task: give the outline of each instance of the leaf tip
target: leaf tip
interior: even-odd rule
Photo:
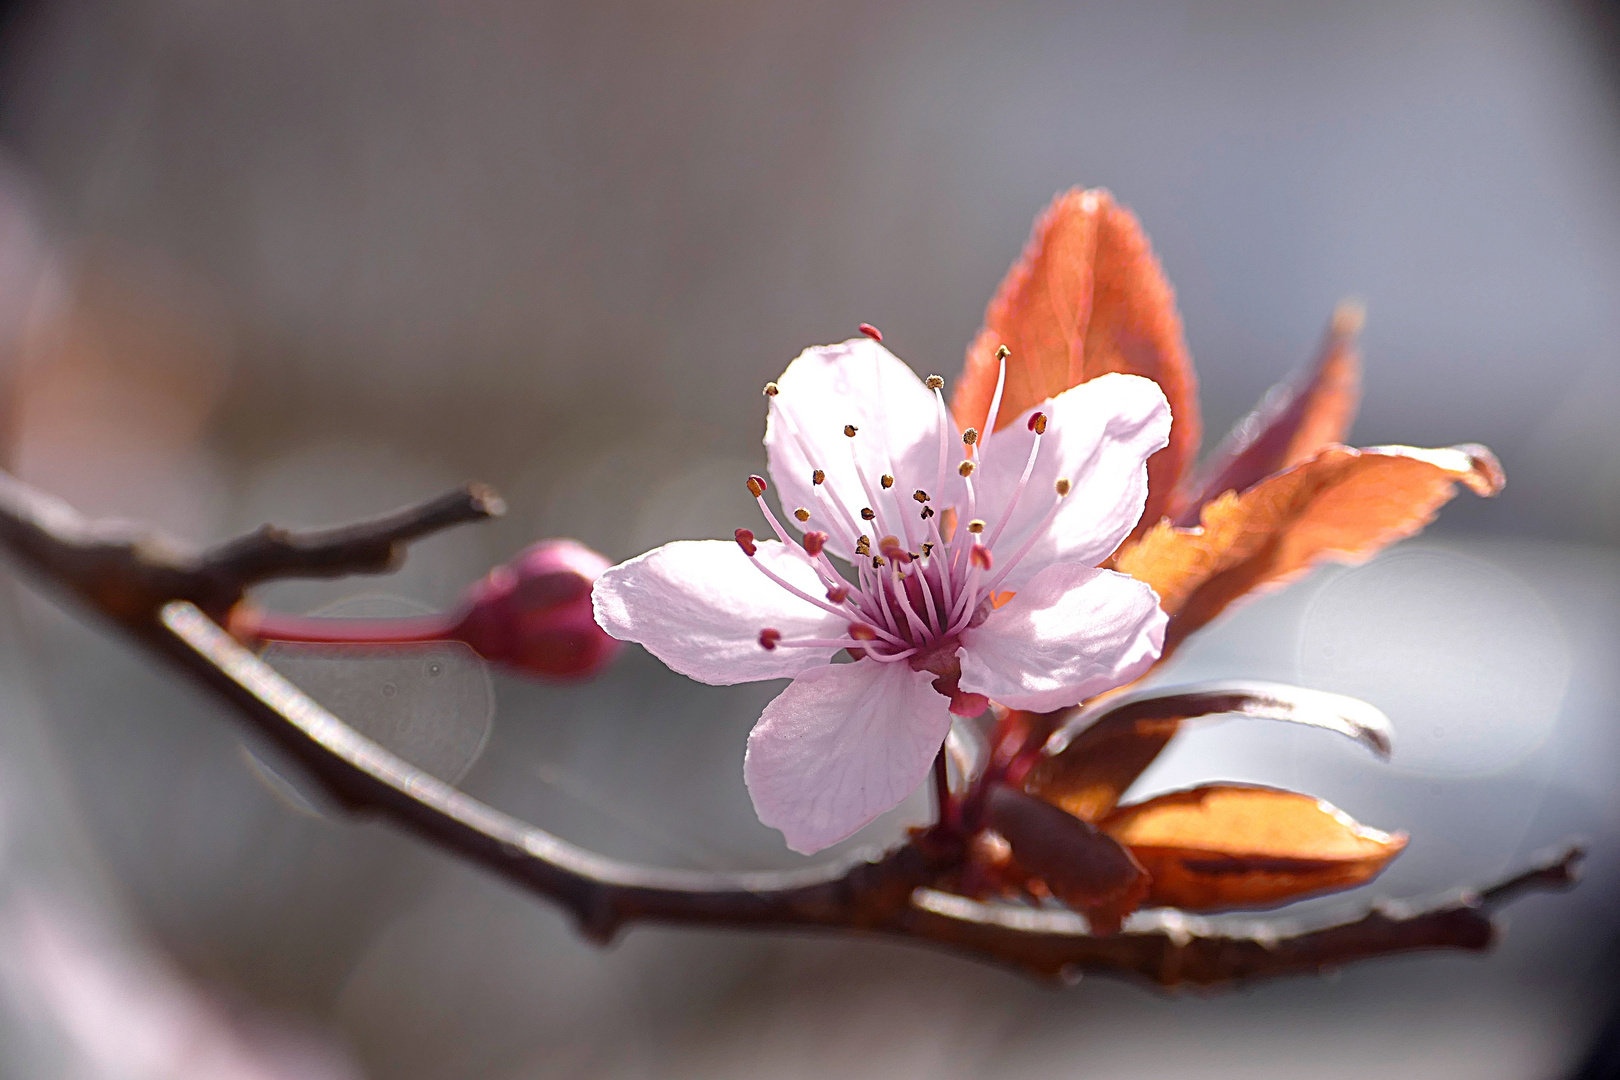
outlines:
[[[1496,455],[1487,447],[1481,444],[1471,443],[1456,446],[1451,448],[1467,457],[1469,464],[1468,469],[1458,478],[1474,493],[1482,497],[1493,497],[1501,492],[1505,486],[1505,473]]]
[[[1335,307],[1330,324],[1330,332],[1335,338],[1353,337],[1360,334],[1365,325],[1366,309],[1364,302],[1360,298],[1350,297],[1343,300]]]

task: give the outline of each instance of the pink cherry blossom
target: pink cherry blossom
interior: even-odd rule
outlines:
[[[794,680],[765,709],[749,738],[743,771],[757,814],[796,850],[808,854],[844,839],[905,798],[924,779],[956,715],[975,716],[993,700],[1012,708],[1046,711],[1072,705],[1142,675],[1161,652],[1166,620],[1147,584],[1098,567],[1137,524],[1147,495],[1146,459],[1167,443],[1171,419],[1165,396],[1150,379],[1108,374],[1058,394],[999,431],[958,433],[948,414],[937,375],[924,381],[874,339],[806,349],[766,391],[770,407],[765,438],[770,474],[796,539],[766,503],[763,477],[748,483],[776,540],[761,540],[742,528],[733,541],[679,541],[604,571],[593,589],[595,619],[612,637],[640,643],[677,672],[716,686],[775,678]]]

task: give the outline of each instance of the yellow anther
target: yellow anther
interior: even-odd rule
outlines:
[[[763,389],[763,394],[768,397],[773,397],[777,396],[779,392],[779,388],[776,382],[772,381],[766,383]]]
[[[763,479],[757,476],[750,476],[747,482],[747,486],[750,493],[753,497],[757,498],[761,497],[766,489]]]
[[[794,511],[795,518],[802,523],[808,521],[811,515],[807,508],[799,508]]]
[[[942,377],[936,374],[927,377],[925,384],[928,389],[935,390],[943,389],[944,381]]]
[[[1071,489],[1071,481],[1066,478],[1059,478],[1054,485],[1057,495],[1061,497],[1067,496]]]
[[[979,433],[976,429],[970,427],[965,430],[962,437],[964,444],[971,446],[977,442]]]
[[[1037,413],[1031,418],[1033,431],[1039,435],[1044,434],[1048,423],[1045,413]]]
[[[929,501],[929,495],[924,491],[919,489],[914,492],[913,497],[918,503],[925,503]]]
[[[880,481],[882,488],[887,489],[892,487],[895,482],[895,478],[891,475],[885,474],[881,477]]]
[[[879,556],[872,556],[872,565],[873,569],[880,568],[885,565],[885,560]]]
[[[967,526],[969,532],[976,535],[982,533],[985,527],[985,522],[980,519],[974,519],[969,522]]]
[[[853,437],[857,434],[858,430],[857,426],[852,424],[846,424],[843,429],[844,434],[849,437]]]
[[[826,476],[824,471],[820,469],[814,469],[812,475],[812,480],[814,485],[821,485],[825,482]]]
[[[871,508],[867,507],[862,509],[860,513],[861,518],[866,521],[871,521],[875,519],[875,513]]]
[[[997,361],[1005,361],[1010,355],[1010,349],[1004,344],[999,346],[996,355]]]
[[[965,478],[970,477],[974,471],[976,465],[971,461],[963,461],[958,468],[959,475]]]

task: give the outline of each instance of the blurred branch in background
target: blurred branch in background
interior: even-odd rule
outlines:
[[[407,542],[433,531],[501,513],[499,498],[475,485],[371,521],[310,534],[268,528],[196,553],[135,527],[87,520],[64,504],[0,473],[0,547],[55,589],[69,593],[231,707],[254,729],[302,766],[335,801],[352,811],[374,813],[526,886],[569,910],[588,937],[605,944],[624,924],[639,921],[741,928],[804,928],[879,933],[933,943],[1053,978],[1096,972],[1134,976],[1164,986],[1213,984],[1319,970],[1366,957],[1427,949],[1484,950],[1494,942],[1493,912],[1525,891],[1568,886],[1581,851],[1576,847],[1497,884],[1431,905],[1379,905],[1363,916],[1315,928],[1258,920],[1235,932],[1174,911],[1122,934],[1096,935],[1073,913],[972,901],[934,888],[955,865],[927,829],[879,859],[800,872],[700,873],[637,866],[596,855],[490,808],[403,761],[332,716],[234,640],[220,625],[249,586],[276,578],[383,572],[397,565]]]

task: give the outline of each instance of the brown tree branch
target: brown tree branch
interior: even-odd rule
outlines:
[[[535,891],[571,912],[587,936],[604,943],[632,921],[724,927],[872,932],[935,944],[1053,978],[1092,972],[1132,975],[1164,986],[1201,985],[1312,971],[1366,957],[1426,949],[1483,950],[1493,942],[1492,911],[1525,890],[1563,887],[1572,881],[1579,848],[1483,891],[1422,908],[1385,904],[1358,918],[1312,929],[1281,921],[1245,923],[1241,929],[1171,912],[1139,916],[1126,933],[1091,935],[1083,919],[1064,911],[975,902],[931,887],[946,868],[926,834],[878,858],[796,872],[714,874],[637,866],[597,855],[480,803],[371,742],[322,708],[226,633],[219,623],[250,585],[280,577],[320,577],[381,572],[396,567],[406,543],[441,528],[501,513],[499,498],[476,485],[368,522],[309,534],[265,528],[205,551],[191,551],[136,526],[93,522],[0,471],[0,547],[48,584],[71,593],[218,698],[307,772],[334,800],[353,811],[375,814]]]

